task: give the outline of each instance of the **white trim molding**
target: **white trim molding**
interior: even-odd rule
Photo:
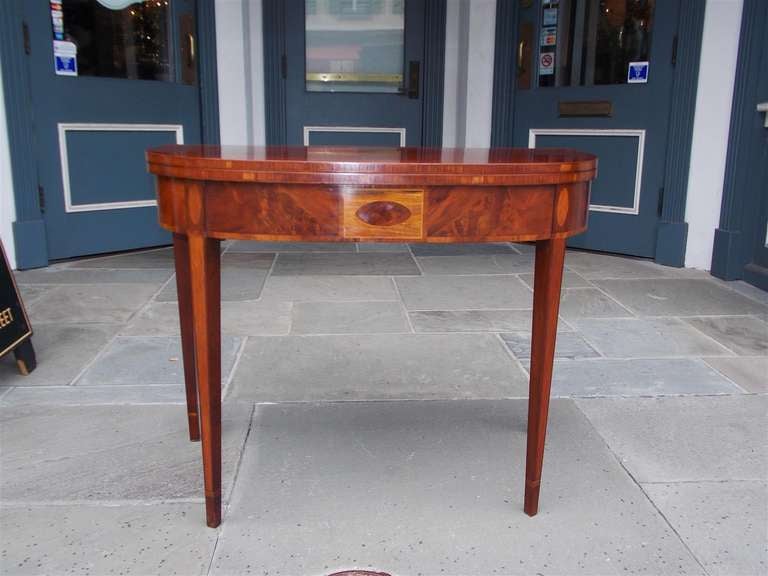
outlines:
[[[354,126],[303,126],[303,140],[304,146],[309,146],[309,138],[311,132],[335,132],[358,133],[386,133],[399,134],[400,147],[406,147],[406,128],[402,127],[376,127]]]
[[[157,206],[156,200],[147,200],[125,201],[81,204],[74,204],[72,200],[69,167],[67,143],[67,132],[74,131],[127,132],[171,132],[175,134],[177,144],[184,144],[183,125],[171,124],[127,124],[105,123],[58,123],[58,136],[61,172],[65,212],[70,213]]]
[[[644,163],[645,129],[541,129],[529,129],[529,135],[528,148],[536,148],[536,137],[540,135],[581,136],[634,137],[638,139],[633,203],[631,207],[622,206],[590,204],[589,211],[616,213],[632,215],[638,215],[639,211],[642,186],[642,175]]]

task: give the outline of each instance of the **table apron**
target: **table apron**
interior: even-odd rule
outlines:
[[[156,179],[160,223],[165,228],[180,234],[199,233],[213,238],[294,241],[381,241],[436,242],[525,241],[572,236],[586,229],[591,182],[569,182],[558,184],[502,186],[390,186],[261,183],[206,181],[160,176]]]

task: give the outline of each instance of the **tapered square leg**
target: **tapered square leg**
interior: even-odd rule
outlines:
[[[556,338],[565,249],[565,239],[551,239],[537,242],[536,248],[534,288],[533,321],[527,435],[526,474],[524,508],[526,514],[533,516],[537,514],[542,471]]]
[[[220,317],[220,262],[219,241],[194,234],[189,236],[190,273],[193,315],[194,353],[198,387],[207,525],[216,528],[221,522],[221,362]]]
[[[189,243],[186,235],[174,234],[173,239],[177,294],[179,314],[187,409],[190,441],[196,441],[200,440],[200,427],[199,423],[197,381],[195,365],[192,296],[191,278],[190,280]]]

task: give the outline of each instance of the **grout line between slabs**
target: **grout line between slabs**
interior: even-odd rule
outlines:
[[[701,361],[708,367],[716,373],[728,381],[745,394],[753,394],[752,392],[746,389],[740,385],[734,380],[727,375],[715,366],[705,359],[709,357],[700,357]],[[710,357],[713,358],[723,358],[721,357]]]
[[[221,391],[222,402],[226,399],[229,393],[230,386],[245,350],[249,337],[250,336],[243,336],[239,347],[235,354],[235,357],[233,361],[232,367],[225,381]]]
[[[578,402],[573,402],[579,411],[589,424],[594,432],[602,441],[604,445],[616,462],[645,497],[650,504],[667,525],[670,530],[675,534],[680,542],[699,566],[705,575],[709,576],[709,573],[704,566],[702,562],[696,555],[667,517],[660,509],[649,495],[643,488],[642,484],[635,478],[625,465],[621,458],[613,449],[605,437],[600,432],[585,412],[581,408]]]
[[[205,500],[201,497],[191,497],[187,498],[159,499],[123,500],[86,500],[82,499],[64,500],[0,500],[0,507],[10,508],[23,507],[47,507],[51,506],[58,507],[66,506],[89,507],[118,507],[133,506],[137,507],[146,506],[169,505],[196,504],[203,504]]]
[[[706,333],[693,324],[685,321],[680,317],[672,317],[683,325],[694,331],[694,333],[699,335],[710,341],[728,352],[735,357],[740,356],[737,352],[724,344],[720,342],[710,335]]]
[[[394,277],[390,277],[392,283],[394,287],[396,293],[398,297],[398,302],[401,308],[405,315],[408,325],[410,329],[410,333],[416,334],[417,333],[410,317],[410,314],[405,304],[402,294],[398,285]]]
[[[529,370],[525,367],[521,359],[517,357],[507,345],[501,336],[501,333],[496,333],[495,335],[497,340],[500,342],[502,347],[505,352],[522,371],[529,380],[528,384],[530,385],[530,374]]]
[[[246,449],[253,425],[253,420],[256,409],[256,405],[252,403],[248,423],[248,427],[242,443],[239,450],[232,481],[226,499],[226,507],[223,512],[222,517],[222,521],[216,532],[216,537],[211,552],[210,558],[206,572],[206,574],[210,574],[215,560],[217,548],[221,537],[226,527],[227,522],[224,521],[229,517],[230,510],[232,506],[232,501],[235,491]]]

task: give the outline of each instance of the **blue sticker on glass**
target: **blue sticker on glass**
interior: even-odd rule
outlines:
[[[642,62],[630,62],[628,66],[627,83],[647,83],[648,79],[649,61],[644,61]]]
[[[77,64],[76,57],[72,56],[65,56],[55,55],[55,70],[57,75],[64,75],[77,76]]]
[[[71,42],[54,40],[53,45],[55,71],[56,75],[73,76],[78,76],[77,59],[77,48],[75,44]]]

